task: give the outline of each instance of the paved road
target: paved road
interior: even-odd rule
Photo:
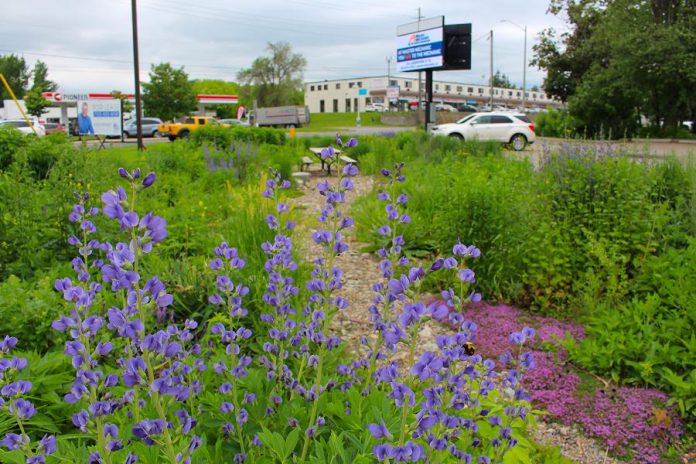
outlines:
[[[686,163],[690,160],[696,161],[696,141],[645,140],[637,141],[593,141],[589,140],[579,141],[540,137],[535,144],[528,146],[524,152],[507,152],[512,156],[518,158],[528,158],[538,168],[544,155],[547,150],[553,151],[561,146],[577,144],[584,145],[592,144],[603,145],[603,149],[619,153],[626,153],[630,155],[634,155],[638,158],[653,159],[660,159],[672,155]]]

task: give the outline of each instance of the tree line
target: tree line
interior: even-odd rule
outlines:
[[[661,130],[673,130],[679,128],[684,121],[696,119],[696,2],[690,0],[551,0],[549,12],[567,19],[570,31],[560,34],[553,29],[547,29],[540,34],[539,41],[534,47],[535,57],[531,63],[546,71],[544,86],[547,93],[566,103],[577,130],[591,135],[609,135],[618,137],[636,134],[644,123]]]
[[[190,113],[197,107],[196,94],[239,94],[241,105],[262,107],[271,106],[296,105],[303,104],[302,77],[307,61],[301,54],[294,52],[288,43],[280,42],[267,44],[268,54],[255,59],[249,68],[242,70],[236,75],[238,82],[219,80],[192,80],[183,67],[177,68],[168,63],[152,64],[148,82],[142,82],[143,111],[148,116],[171,120]],[[51,104],[40,94],[57,90],[57,84],[47,79],[48,69],[45,63],[38,61],[31,69],[22,57],[13,54],[0,56],[0,69],[19,100],[23,98],[29,114],[40,117]],[[223,118],[234,117],[236,109],[228,104],[209,107]],[[124,101],[124,113],[132,109],[125,94],[118,90],[113,90],[111,95]],[[0,103],[10,98],[3,86],[0,90]]]

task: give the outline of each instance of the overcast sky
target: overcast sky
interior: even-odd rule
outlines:
[[[528,28],[528,56],[539,32],[546,27],[565,28],[561,20],[546,13],[549,0],[316,0],[257,0],[253,1],[215,0],[138,0],[141,76],[145,80],[151,64],[166,61],[185,68],[191,78],[236,80],[238,70],[250,65],[254,58],[265,53],[267,42],[286,41],[309,62],[303,78],[308,81],[387,74],[387,57],[392,57],[391,69],[394,74],[396,26],[416,20],[418,6],[425,17],[444,15],[448,24],[472,22],[473,27],[473,70],[465,72],[436,73],[435,78],[470,83],[486,83],[489,77],[489,50],[488,31],[494,29],[494,67],[509,76],[514,83],[522,84],[524,33],[515,26],[500,21],[509,20]],[[0,23],[0,53],[19,53],[32,65],[38,58],[49,65],[49,78],[59,83],[62,92],[106,92],[116,89],[132,93],[132,42],[130,0],[2,0],[3,19]],[[530,66],[527,73],[528,86],[542,84],[543,74]]]

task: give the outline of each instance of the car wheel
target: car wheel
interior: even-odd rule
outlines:
[[[172,142],[174,142],[176,140],[176,136],[172,135],[168,135],[168,139]]]
[[[130,138],[132,136],[126,131],[124,131],[124,135],[126,138]]]
[[[522,134],[514,134],[510,140],[510,144],[512,147],[514,151],[520,151],[524,150],[527,144],[527,140],[525,136]]]
[[[187,130],[182,130],[178,133],[178,137],[181,138],[186,138],[189,136],[190,132]]]
[[[463,135],[459,133],[454,132],[454,133],[449,134],[449,137],[455,138],[463,141],[464,139]]]
[[[158,135],[158,131],[156,130],[155,130],[151,133],[151,137],[153,138],[157,136]]]

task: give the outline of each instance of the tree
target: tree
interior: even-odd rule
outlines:
[[[25,94],[24,99],[24,103],[26,107],[27,113],[38,118],[42,116],[46,108],[50,107],[50,103],[42,95],[42,89],[38,87],[34,87]]]
[[[59,86],[54,82],[48,79],[48,68],[46,64],[39,60],[38,59],[34,66],[33,71],[33,81],[32,88],[39,88],[41,92],[55,92]]]
[[[293,53],[289,44],[285,42],[268,43],[267,49],[270,53],[270,56],[256,58],[250,68],[238,72],[238,80],[246,86],[241,90],[245,97],[256,100],[259,106],[277,106],[297,104],[301,104],[303,99],[302,88],[302,77],[306,64],[306,60],[300,53]]]
[[[567,102],[571,113],[581,124],[580,131],[585,130],[591,135],[601,132],[617,135],[629,134],[639,128],[640,116],[646,116],[656,125],[663,127],[676,127],[681,121],[696,116],[696,4],[691,0],[551,0],[550,13],[567,16],[571,31],[558,37],[553,30],[543,31],[535,48],[535,59],[531,62],[547,72],[544,87],[549,94]]]
[[[540,90],[539,86],[537,85],[533,85],[530,90],[534,92],[539,92]]]
[[[19,99],[23,98],[28,86],[30,76],[30,72],[24,58],[11,54],[9,55],[0,56],[0,71],[4,76],[15,95]],[[11,96],[3,86],[0,86],[0,105],[5,100],[11,99]]]
[[[493,77],[493,86],[496,87],[515,89],[517,87],[509,81],[509,77],[497,70]]]
[[[168,63],[162,63],[157,65],[153,65],[149,74],[151,80],[147,83],[143,83],[143,102],[145,113],[149,116],[155,116],[165,120],[172,120],[189,113],[195,109],[197,105],[196,96],[187,75],[183,68],[175,69]]]

